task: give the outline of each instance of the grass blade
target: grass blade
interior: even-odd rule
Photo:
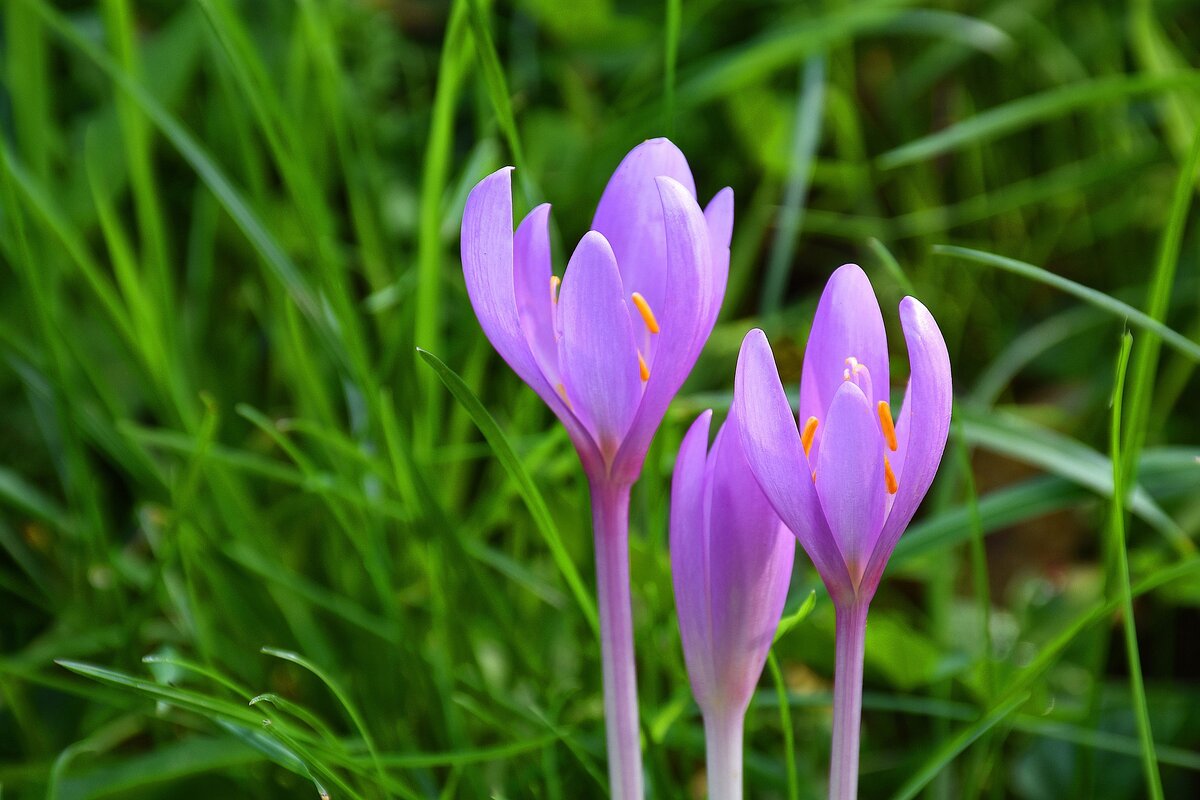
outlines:
[[[1010,715],[1029,698],[1030,693],[1026,691],[1014,696],[994,707],[991,711],[944,743],[926,760],[916,772],[893,796],[893,800],[910,800],[918,795],[944,768],[982,736]]]
[[[550,550],[553,558],[590,625],[598,637],[599,627],[595,605],[562,542],[560,533],[539,490],[494,418],[460,377],[432,353],[418,348],[418,353],[434,371],[450,392],[469,414],[518,488],[538,529]]]
[[[802,71],[801,90],[797,103],[794,135],[789,162],[790,166],[787,185],[760,299],[760,307],[763,314],[768,315],[777,312],[781,304],[797,239],[802,226],[814,159],[819,145],[825,92],[826,72],[824,55],[817,54],[807,60]]]
[[[936,255],[960,258],[968,262],[992,266],[1040,282],[1072,295],[1118,318],[1127,320],[1129,325],[1153,333],[1179,352],[1194,361],[1200,361],[1200,344],[1190,340],[1151,316],[1106,294],[1031,264],[1003,256],[963,247],[950,245],[934,245],[931,252]]]
[[[1143,74],[1113,76],[1068,85],[1016,100],[974,115],[965,120],[884,153],[877,160],[878,168],[886,170],[926,160],[935,156],[985,141],[1039,122],[1063,116],[1075,110],[1138,95],[1200,85],[1200,74],[1191,70],[1152,75]]]
[[[1125,488],[1121,450],[1122,406],[1126,375],[1133,337],[1127,333],[1123,336],[1119,354],[1113,395],[1110,440],[1114,490],[1111,505],[1110,533],[1112,538],[1110,549],[1116,562],[1116,582],[1122,609],[1122,617],[1131,691],[1147,789],[1152,800],[1162,800],[1163,792],[1143,682],[1132,599],[1124,522],[1124,502]]]

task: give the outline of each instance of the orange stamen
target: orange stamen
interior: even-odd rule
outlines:
[[[898,443],[893,420],[889,404],[885,401],[879,401],[878,406],[878,411],[882,432],[889,449],[894,452],[898,449]]]
[[[895,475],[886,456],[884,458],[885,480],[886,491],[890,494],[896,494],[898,490],[898,484]]]
[[[564,384],[560,382],[557,386],[557,390],[559,394],[567,405],[570,406],[570,401],[567,394]]]
[[[660,332],[660,327],[650,306],[643,296],[637,292],[633,292],[631,298],[634,304],[637,308],[646,326],[651,334],[656,334]]]
[[[557,303],[558,299],[558,290],[562,280],[557,276],[553,275],[550,278],[550,287],[552,303]]]
[[[650,376],[650,371],[645,361],[640,352],[638,354],[638,358],[641,380],[644,382],[648,381]]]
[[[813,416],[808,418],[804,426],[801,437],[803,447],[806,457],[810,454],[811,447],[815,438],[815,434],[819,423],[817,417]]]

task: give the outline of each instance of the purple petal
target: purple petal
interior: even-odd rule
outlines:
[[[818,417],[819,423],[811,457],[817,460],[829,406],[842,381],[847,358],[853,357],[868,368],[873,384],[870,400],[874,403],[888,400],[889,373],[886,334],[880,309],[867,275],[856,265],[846,264],[835,271],[828,281],[818,304],[805,353],[801,378],[800,421],[801,426],[811,417]]]
[[[562,330],[559,361],[566,393],[574,411],[591,433],[606,461],[615,455],[638,409],[643,390],[632,326],[615,258],[609,244],[601,234],[591,231],[584,236],[571,258],[564,276],[559,301]]]
[[[791,576],[796,541],[759,488],[742,449],[736,414],[734,410],[719,433],[710,456],[709,571],[713,655],[720,698],[728,710],[744,711],[760,677],[781,616]]]
[[[912,406],[909,401],[911,392],[911,380],[906,387],[899,415],[895,421],[896,439],[897,449],[886,454],[895,477],[898,482],[903,474],[908,442],[907,432],[911,423],[909,419],[911,415]],[[896,495],[889,495],[887,508],[889,514],[893,506]]]
[[[552,271],[548,224],[550,204],[542,204],[533,209],[518,226],[514,239],[515,285],[518,313],[523,332],[538,365],[552,387],[559,383],[558,350],[555,323],[555,304],[551,282]]]
[[[816,466],[816,488],[827,523],[844,557],[849,573],[858,584],[883,525],[887,493],[884,468],[884,443],[877,416],[871,403],[856,384],[844,380],[829,408],[822,447]]]
[[[734,196],[731,188],[727,187],[716,194],[706,207],[704,213],[709,232],[710,244],[712,251],[712,297],[709,315],[705,328],[704,341],[711,332],[718,316],[727,286],[730,256],[730,245],[734,213]]]
[[[763,331],[754,329],[747,334],[742,345],[736,370],[734,405],[745,455],[758,484],[778,514],[799,540],[834,598],[853,598],[854,589],[841,554],[826,523],[812,478],[808,459],[804,454],[798,430],[777,372],[772,352]]]
[[[705,490],[706,465],[711,411],[705,411],[695,421],[684,438],[677,457],[672,484],[670,515],[670,555],[675,598],[683,648],[690,682],[698,702],[704,705],[712,695],[715,686],[709,592],[709,571],[707,510],[708,502]]]
[[[592,226],[609,240],[616,255],[627,296],[635,291],[644,296],[656,313],[663,307],[667,283],[664,267],[666,263],[666,244],[663,228],[663,209],[654,180],[660,176],[673,177],[695,197],[694,181],[685,157],[675,145],[665,138],[644,141],[628,153],[611,177],[598,205]]]
[[[650,373],[640,408],[614,468],[625,479],[634,480],[639,473],[651,440],[668,406],[690,372],[707,332],[703,330],[712,297],[712,263],[707,224],[697,203],[688,189],[669,177],[656,179],[660,194],[666,244],[664,266],[670,282],[670,290],[665,301],[656,311],[660,327],[653,351],[647,359]]]
[[[469,194],[464,210],[461,232],[461,252],[466,288],[475,313],[489,341],[514,372],[536,392],[565,425],[585,467],[591,469],[598,465],[599,456],[589,434],[564,403],[556,390],[545,377],[528,345],[518,312],[514,274],[514,244],[511,187],[511,167],[505,167],[480,181]]]
[[[909,387],[897,427],[897,436],[904,454],[900,461],[901,471],[897,473],[898,490],[878,541],[875,546],[864,581],[877,584],[899,538],[911,520],[934,479],[948,436],[952,405],[952,387],[950,363],[944,339],[934,319],[925,306],[912,297],[905,297],[900,304],[900,317],[908,349],[911,371]]]

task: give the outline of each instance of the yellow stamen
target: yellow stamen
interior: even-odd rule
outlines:
[[[898,490],[898,484],[895,475],[886,456],[884,458],[885,480],[886,491],[890,494],[896,494]]]
[[[640,352],[638,354],[638,358],[641,380],[644,382],[648,381],[650,376],[650,371],[645,361]]]
[[[559,394],[567,405],[570,406],[570,401],[567,394],[564,384],[560,382],[557,386],[557,390]]]
[[[889,449],[894,452],[898,449],[898,444],[892,415],[889,404],[885,401],[879,401],[878,406],[878,413],[883,434]]]
[[[806,456],[809,455],[815,436],[816,431],[819,423],[815,416],[809,417],[804,426],[801,437],[803,447]]]
[[[660,327],[650,306],[643,296],[637,292],[633,292],[631,298],[642,317],[646,326],[651,334],[656,334],[660,332]]]
[[[845,359],[844,363],[849,367],[852,372],[857,372],[860,366],[858,360],[852,356]]]
[[[562,280],[557,276],[553,275],[550,278],[550,290],[552,303],[557,303],[558,299],[558,290]]]

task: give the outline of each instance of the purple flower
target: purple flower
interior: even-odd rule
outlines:
[[[651,440],[669,404],[691,370],[715,322],[726,287],[733,212],[733,191],[723,188],[702,212],[697,204],[693,178],[683,154],[667,139],[654,139],[635,147],[615,171],[600,201],[590,230],[579,242],[560,281],[553,275],[548,232],[549,204],[539,205],[512,231],[511,167],[500,170],[481,181],[471,192],[464,211],[461,244],[464,273],[471,302],[489,340],[518,375],[537,392],[566,427],[590,478],[632,483],[639,474]]]
[[[643,142],[626,156],[611,178],[599,204],[592,227],[575,248],[561,281],[553,274],[548,231],[549,205],[537,206],[514,231],[510,168],[498,170],[473,188],[463,213],[461,248],[466,287],[478,319],[494,348],[564,423],[588,476],[592,502],[611,796],[616,800],[641,800],[642,780],[628,566],[628,507],[630,487],[638,477],[652,439],[670,403],[691,370],[714,325],[726,288],[734,197],[728,187],[717,194],[702,213],[697,203],[693,179],[683,154],[665,138]]]
[[[890,404],[887,342],[881,312],[867,277],[857,265],[844,265],[832,275],[820,299],[805,352],[800,389],[800,427],[796,424],[779,378],[769,344],[760,329],[747,333],[737,363],[736,400],[747,458],[766,496],[808,553],[836,602],[869,601],[877,588],[888,559],[933,480],[948,436],[952,397],[949,359],[942,335],[925,305],[908,296],[898,306],[912,370],[900,414],[894,425]]]
[[[706,411],[694,422],[679,449],[672,486],[670,536],[672,575],[683,648],[692,691],[704,715],[708,748],[707,770],[710,797],[731,800],[741,796],[742,730],[744,715],[763,668],[785,603],[793,565],[795,538],[787,531],[758,486],[742,451],[736,415],[731,413],[708,452],[711,411]]]
[[[890,407],[888,353],[882,315],[868,279],[859,267],[845,264],[832,275],[820,299],[805,353],[800,386],[800,426],[793,416],[765,336],[759,329],[747,334],[739,357],[734,404],[742,424],[742,442],[748,461],[766,497],[806,550],[835,602],[837,614],[837,656],[834,697],[834,733],[830,798],[856,797],[863,654],[867,610],[893,550],[933,481],[948,435],[952,401],[950,364],[943,337],[926,307],[912,297],[903,298],[899,310],[912,370],[900,414],[894,424]]]

